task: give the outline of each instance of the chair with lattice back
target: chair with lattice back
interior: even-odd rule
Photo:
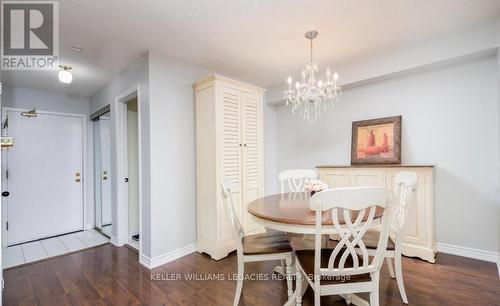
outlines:
[[[370,305],[379,305],[379,276],[389,233],[389,208],[395,195],[389,190],[377,187],[350,187],[326,190],[315,194],[310,200],[310,208],[315,211],[316,216],[315,227],[315,250],[296,250],[297,292],[296,305],[302,305],[302,295],[309,284],[314,291],[314,300],[316,306],[320,305],[320,297],[326,295],[340,295],[349,300],[352,294],[366,292],[370,293]],[[321,235],[332,230],[331,226],[322,224],[322,217],[324,212],[329,212],[335,229],[340,236],[340,241],[331,249],[321,249],[322,243]],[[371,258],[364,243],[364,236],[372,225],[374,220],[381,218],[380,227],[381,231],[379,237],[375,254]],[[327,227],[323,232],[323,227]]]
[[[305,192],[304,188],[307,182],[313,179],[317,179],[318,175],[316,171],[308,169],[289,169],[283,171],[278,174],[279,179],[281,188],[281,193],[283,194],[288,191],[289,192],[294,193]],[[281,273],[285,270],[285,262],[281,261],[281,267],[276,267],[275,270],[276,272]]]
[[[243,228],[234,208],[230,182],[223,178],[220,183],[221,193],[224,201],[226,217],[229,223],[229,227],[236,244],[238,272],[237,285],[234,300],[234,306],[238,305],[241,294],[244,277],[244,262],[251,262],[281,260],[285,261],[286,265],[286,275],[289,298],[293,294],[291,273],[292,267],[292,249],[289,239],[285,233],[279,232],[275,232],[245,236]]]
[[[407,171],[403,171],[396,174],[394,182],[396,186],[396,200],[391,208],[391,219],[388,244],[387,249],[384,255],[391,277],[396,279],[401,297],[404,303],[408,305],[408,301],[404,285],[402,270],[402,244],[407,231],[409,218],[414,200],[414,196],[417,186],[418,175],[414,172]],[[371,231],[366,234],[366,239],[365,243],[370,255],[375,254],[376,244],[380,232],[378,231]],[[392,258],[394,258],[394,263],[395,267],[392,266]]]
[[[281,188],[281,193],[285,193],[287,190],[294,193],[297,192],[304,192],[304,187],[307,182],[312,179],[317,179],[318,175],[314,170],[306,169],[289,169],[283,171],[279,173],[278,177],[280,182]],[[285,187],[288,186],[288,188]]]

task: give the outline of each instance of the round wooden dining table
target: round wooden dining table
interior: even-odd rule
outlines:
[[[310,209],[309,202],[311,197],[309,193],[300,192],[298,193],[287,193],[271,195],[256,199],[248,205],[247,210],[251,214],[254,221],[266,228],[285,232],[301,234],[315,234],[315,211]],[[336,233],[331,216],[331,211],[325,211],[322,216],[322,234],[332,234]],[[383,213],[383,208],[377,206],[375,214],[375,218],[380,218]],[[344,223],[343,218],[343,213],[339,211],[338,216],[340,225]],[[354,221],[358,216],[356,212],[351,212],[351,221]]]
[[[311,197],[309,193],[287,193],[271,195],[256,199],[248,205],[247,209],[256,223],[268,229],[299,234],[315,234],[315,211],[310,209],[309,202]],[[322,234],[336,234],[337,232],[334,227],[331,215],[331,211],[324,211],[322,217]],[[347,299],[354,305],[370,305],[367,301],[354,294],[347,297],[342,295],[343,298]],[[295,305],[295,298],[299,293],[295,291],[285,305]],[[383,208],[376,207],[375,218],[380,218],[383,214]],[[353,223],[357,217],[357,212],[351,212],[351,219]],[[344,223],[342,218],[343,213],[339,212],[338,215],[340,224]],[[281,267],[276,267],[275,271],[279,271]],[[303,286],[304,291],[308,286]]]

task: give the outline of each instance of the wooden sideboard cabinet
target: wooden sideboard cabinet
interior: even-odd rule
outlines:
[[[373,166],[344,166],[326,165],[317,167],[321,180],[327,183],[330,188],[374,186],[384,187],[395,190],[394,179],[397,173],[401,171],[412,171],[418,174],[418,183],[410,219],[408,220],[409,226],[405,240],[403,244],[403,252],[404,256],[417,257],[430,262],[434,264],[435,260],[436,248],[434,230],[433,177],[434,165],[395,165]]]

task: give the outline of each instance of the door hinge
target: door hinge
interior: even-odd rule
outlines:
[[[10,170],[6,169],[6,179],[9,179],[9,171]]]
[[[8,232],[9,228],[9,223],[7,220],[6,225],[6,229]]]
[[[1,285],[1,290],[3,291],[5,287],[5,282],[2,276]]]

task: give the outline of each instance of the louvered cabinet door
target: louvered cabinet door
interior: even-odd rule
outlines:
[[[223,118],[222,159],[222,174],[231,184],[231,189],[233,198],[234,208],[241,221],[241,186],[242,182],[241,167],[242,169],[241,160],[242,127],[241,120],[242,103],[241,100],[241,91],[235,88],[227,86],[223,86],[221,91],[222,97]],[[220,235],[223,242],[232,239],[229,222],[226,214],[224,205],[221,204],[221,227]]]
[[[259,229],[261,227],[253,221],[247,209],[249,203],[262,196],[262,123],[262,104],[261,95],[257,93],[243,91],[242,96],[242,130],[243,134],[242,167],[242,195],[243,225],[246,233]]]

